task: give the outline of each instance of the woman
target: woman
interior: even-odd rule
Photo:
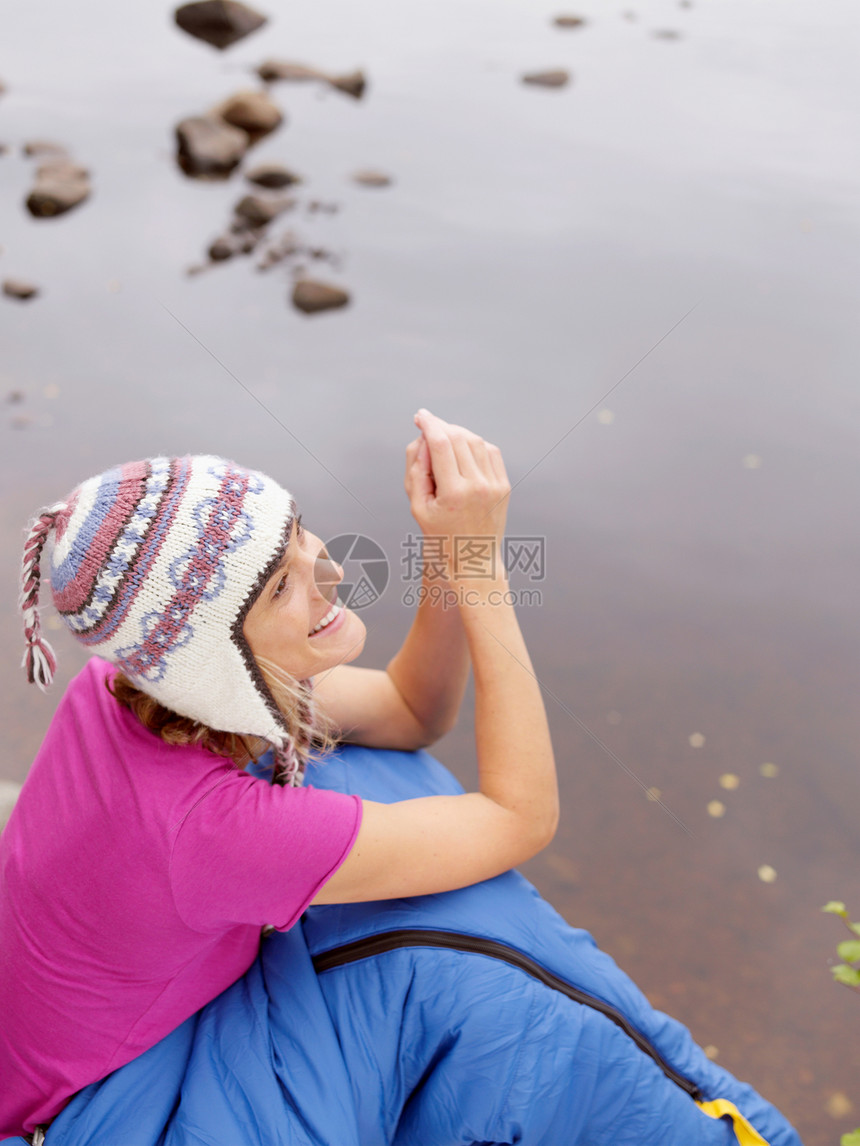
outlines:
[[[42,547],[52,536],[51,577],[55,605],[76,636],[100,655],[71,683],[0,842],[0,1011],[4,1016],[0,1053],[0,1133],[31,1133],[60,1115],[47,1137],[63,1143],[106,1097],[113,1117],[123,1113],[113,1094],[200,1025],[216,1024],[232,983],[244,1002],[227,1026],[230,1043],[247,1027],[261,927],[291,933],[291,942],[265,945],[285,958],[282,1007],[300,1010],[294,926],[307,907],[429,896],[494,878],[540,850],[553,836],[558,814],[553,756],[541,696],[505,588],[501,546],[509,488],[500,452],[477,436],[420,410],[419,437],[408,446],[406,487],[412,511],[425,534],[442,538],[450,562],[455,536],[491,537],[488,566],[457,579],[452,565],[445,569],[457,608],[423,602],[403,647],[383,674],[350,666],[364,644],[364,625],[335,599],[341,573],[296,515],[292,498],[271,480],[216,458],[157,459],[107,472],[39,516],[25,549],[23,601],[29,677],[45,686],[53,673],[53,654],[40,634],[38,600]],[[449,785],[420,784],[388,803],[395,779],[362,795],[300,785],[311,739],[321,726],[358,745],[411,750],[437,739],[456,718],[470,662],[474,671],[479,792],[462,795]],[[269,744],[274,745],[275,786],[239,769]],[[350,1087],[363,1058],[322,1058],[315,1078],[342,1070]],[[247,1106],[242,1138],[272,1113],[269,1100]],[[195,1060],[182,1076],[218,1077],[214,1062]],[[695,1117],[722,1134],[701,1141],[731,1141],[731,1129],[696,1111]],[[300,1141],[301,1118],[269,1140]],[[129,1141],[129,1126],[84,1139]],[[355,1122],[357,1142],[389,1133]],[[286,1036],[287,1047],[317,1032],[299,1028]],[[322,1104],[347,1101],[341,1087]],[[517,1024],[506,1032],[511,1046],[520,1038]]]

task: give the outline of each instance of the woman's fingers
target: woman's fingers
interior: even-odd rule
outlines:
[[[415,417],[416,424],[422,429],[435,467],[436,457],[434,443],[441,460],[447,459],[449,452],[443,444],[447,437],[460,476],[473,480],[482,476],[489,479],[495,478],[495,471],[488,454],[487,443],[478,435],[461,426],[450,424],[422,409]]]

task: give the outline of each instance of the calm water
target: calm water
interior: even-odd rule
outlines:
[[[420,404],[501,444],[515,483],[509,533],[546,538],[542,600],[520,613],[545,688],[563,782],[564,820],[556,843],[527,872],[573,923],[588,927],[656,1002],[687,1023],[718,1059],[782,1106],[811,1146],[828,1146],[860,1122],[860,999],[829,981],[839,921],[818,911],[828,898],[843,898],[860,918],[857,741],[860,402],[857,389],[859,20],[853,0],[696,0],[690,8],[673,3],[578,4],[589,25],[563,33],[550,24],[559,7],[523,0],[270,2],[270,25],[222,55],[174,30],[167,7],[84,0],[76,6],[34,1],[7,19],[0,56],[0,143],[0,276],[34,278],[44,293],[28,305],[0,298],[2,395],[24,394],[2,408],[3,663],[1,776],[23,780],[61,689],[44,698],[21,680],[14,592],[21,527],[35,509],[112,462],[159,452],[216,451],[271,472],[297,493],[310,526],[323,536],[358,530],[382,544],[395,567],[392,585],[364,615],[370,631],[366,663],[384,666],[408,624],[398,566],[410,520],[402,486],[403,451]],[[289,307],[289,269],[258,273],[247,259],[188,277],[243,192],[242,176],[210,185],[185,179],[173,163],[172,125],[254,81],[248,70],[269,55],[369,74],[362,102],[307,84],[272,87],[289,121],[248,157],[283,161],[305,175],[298,208],[280,226],[339,256],[317,273],[353,292],[349,309],[307,319]],[[94,172],[92,200],[61,219],[32,221],[22,207],[35,165],[19,149],[27,138],[57,139]],[[467,781],[473,774],[470,712],[438,751]],[[573,83],[555,92],[521,85],[523,71],[569,67]],[[361,166],[389,171],[395,184],[373,191],[349,180]],[[81,663],[81,654],[57,633],[62,685]],[[312,199],[339,209],[311,212]]]

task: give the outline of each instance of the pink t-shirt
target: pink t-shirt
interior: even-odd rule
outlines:
[[[360,798],[316,789],[273,787],[203,749],[167,746],[110,696],[104,684],[111,667],[94,658],[73,681],[59,707],[0,842],[0,1138],[30,1130],[57,1114],[71,1095],[142,1053],[243,974],[256,956],[263,924],[289,929],[351,850],[362,818]]]

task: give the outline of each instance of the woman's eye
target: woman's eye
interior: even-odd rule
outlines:
[[[288,581],[288,575],[284,574],[278,582],[273,594],[274,599],[280,597],[287,587]]]

